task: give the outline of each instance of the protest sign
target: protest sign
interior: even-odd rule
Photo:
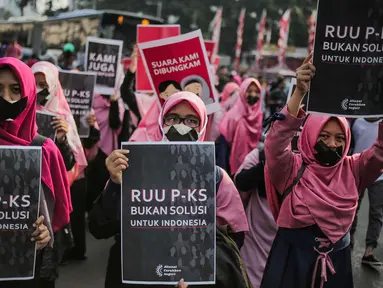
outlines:
[[[104,39],[92,37],[88,37],[86,45],[85,67],[87,72],[95,72],[97,75],[97,79],[95,89],[95,93],[110,95],[114,94],[118,84],[117,78],[121,76],[118,73],[118,67],[120,65],[123,45],[123,41],[118,40]]]
[[[137,25],[137,43],[143,43],[151,41],[158,40],[166,38],[180,35],[181,31],[180,25]],[[136,91],[142,93],[148,93],[152,92],[152,89],[141,55],[138,59],[136,75]]]
[[[52,139],[53,142],[56,141],[56,131],[51,124],[53,120],[53,118],[60,116],[58,115],[44,111],[36,111],[36,115],[37,133],[45,137]]]
[[[38,129],[38,133],[43,136],[52,139],[52,141],[56,141],[56,131],[51,124],[53,120],[53,118],[58,117],[58,115],[48,112],[42,111],[36,111],[36,122]]]
[[[313,62],[316,67],[316,73],[311,83],[308,104],[309,112],[351,117],[378,117],[383,116],[383,73],[381,73],[383,66],[383,18],[381,14],[383,3],[379,0],[364,1],[354,0],[325,1],[320,0],[318,4],[318,10]]]
[[[152,87],[152,91],[155,91],[161,104],[169,97],[173,94],[180,91],[189,91],[199,96],[204,102],[207,108],[208,115],[215,112],[219,109],[218,97],[215,97],[214,76],[211,72],[210,65],[200,30],[178,36],[150,42],[138,44]]]
[[[215,152],[214,143],[130,143],[122,144],[122,149],[129,149],[129,168],[123,173],[121,219],[122,265],[122,281],[126,284],[175,284],[182,278],[186,279],[191,284],[215,284],[215,260],[216,253],[215,234],[215,197],[216,193],[215,176]]]
[[[61,84],[67,101],[77,126],[78,131],[80,138],[89,138],[90,128],[87,119],[93,105],[93,98],[97,75],[94,73],[76,72],[60,71],[59,75],[59,79]]]
[[[213,54],[215,49],[216,43],[215,41],[209,40],[204,40],[204,42],[205,46],[209,61],[209,63],[213,64]]]
[[[0,258],[0,281],[19,280],[24,280],[33,279],[35,274],[36,251],[35,242],[31,242],[31,235],[35,229],[32,224],[38,219],[41,185],[41,166],[42,152],[40,147],[32,147],[0,146],[0,241],[1,245]]]

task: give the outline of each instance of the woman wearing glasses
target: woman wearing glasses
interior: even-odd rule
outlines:
[[[155,139],[151,138],[152,141],[203,141],[206,133],[207,119],[207,114],[205,105],[199,97],[192,93],[186,92],[180,92],[171,96],[165,103],[160,114],[158,129]],[[110,180],[102,195],[91,213],[89,227],[92,234],[98,239],[106,239],[115,236],[120,233],[120,222],[119,218],[122,172],[127,169],[135,169],[128,166],[128,158],[124,155],[128,155],[129,151],[123,150],[116,150],[110,154],[106,161],[106,165],[110,175]],[[229,176],[220,168],[215,167],[222,172],[222,178],[220,182],[216,183],[219,188],[217,192],[216,201],[216,217],[217,225],[229,225],[234,234],[234,240],[239,248],[242,246],[244,238],[244,232],[249,230],[242,202],[238,192]],[[121,248],[120,237],[116,237],[116,243],[111,249],[110,253],[105,286],[106,288],[139,287],[132,285],[125,285],[121,283]],[[141,139],[135,139],[141,142],[150,142],[149,138],[143,135]],[[165,287],[163,286],[147,286],[150,287]],[[101,213],[103,220],[99,221]]]

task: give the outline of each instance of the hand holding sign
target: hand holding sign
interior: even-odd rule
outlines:
[[[181,280],[176,287],[181,288],[188,288],[188,286],[189,285],[185,284],[184,279],[181,279]]]
[[[311,62],[313,56],[312,53],[304,60],[303,65],[298,68],[296,72],[297,78],[297,86],[295,91],[300,94],[301,98],[303,98],[307,92],[308,92],[311,80],[314,77],[316,69],[314,65]]]
[[[314,65],[310,63],[312,58],[312,54],[310,54],[304,61],[302,65],[297,69],[296,73],[297,77],[296,82],[296,87],[292,96],[287,104],[289,113],[296,117],[298,114],[304,97],[308,91],[310,86],[311,79],[314,77],[316,69]]]
[[[43,224],[44,220],[44,216],[40,216],[34,224],[33,226],[36,228],[32,235],[32,241],[37,241],[37,249],[40,250],[46,246],[51,239],[50,233],[46,226]]]
[[[108,156],[105,162],[107,168],[109,172],[111,180],[115,183],[117,184],[121,184],[122,182],[122,172],[126,170],[129,166],[128,161],[130,160],[123,154],[128,154],[130,150],[115,150]]]
[[[95,126],[96,120],[95,114],[93,113],[89,113],[88,117],[87,118],[88,125],[91,127]]]
[[[58,142],[63,143],[66,139],[66,135],[68,132],[68,125],[65,119],[59,117],[55,117],[53,122],[51,124],[54,129],[57,130],[56,138]]]

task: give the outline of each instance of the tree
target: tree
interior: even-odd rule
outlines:
[[[32,5],[33,8],[36,9],[36,0],[16,0],[16,5],[19,7],[21,16],[24,16],[24,8],[28,6],[29,4]]]

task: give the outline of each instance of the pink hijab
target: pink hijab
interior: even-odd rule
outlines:
[[[174,94],[166,100],[164,104],[162,109],[159,108],[158,102],[154,102],[136,131],[135,131],[130,140],[133,142],[160,141],[164,140],[162,128],[163,124],[163,118],[169,110],[181,102],[186,101],[193,107],[200,117],[201,121],[201,128],[200,136],[198,141],[202,141],[205,137],[206,133],[207,122],[207,117],[206,106],[200,98],[194,94],[189,92],[179,92]]]
[[[295,223],[293,228],[299,228],[317,224],[327,237],[334,243],[343,237],[349,230],[353,221],[359,196],[356,180],[353,170],[355,170],[352,158],[347,156],[351,140],[351,133],[346,119],[342,117],[335,117],[339,122],[346,136],[346,147],[342,158],[335,166],[327,167],[318,164],[315,156],[316,152],[314,147],[317,142],[319,134],[325,125],[332,117],[314,114],[309,116],[305,124],[299,139],[298,145],[301,155],[294,154],[292,173],[297,173],[301,166],[303,161],[308,165],[301,179],[292,192],[285,200],[281,208],[277,222],[278,226],[285,227],[287,223]],[[270,180],[269,173],[273,172],[268,170],[266,165],[265,177],[267,193],[271,206],[275,206],[275,201],[270,201],[277,193]],[[275,212],[275,207],[270,208]]]
[[[217,191],[216,202],[217,207],[216,216],[218,225],[224,225],[229,224],[232,230],[236,232],[248,231],[248,224],[242,202],[238,192],[233,182],[225,171],[220,168],[222,172],[223,177],[219,187],[219,191]],[[188,102],[192,106],[199,116],[201,120],[200,129],[200,135],[198,141],[205,141],[207,122],[208,121],[206,107],[203,101],[195,94],[188,92],[178,92],[168,98],[159,114],[159,119],[157,116],[157,128],[155,133],[152,133],[152,138],[148,139],[145,133],[141,133],[141,138],[137,137],[138,141],[146,142],[151,141],[159,142],[160,141],[166,141],[164,138],[162,129],[164,116],[174,107],[178,104],[184,101]]]
[[[32,70],[34,74],[39,73],[43,73],[45,76],[49,87],[49,91],[52,98],[48,101],[44,107],[37,105],[37,111],[48,111],[64,117],[68,124],[68,128],[67,139],[76,160],[76,166],[70,171],[68,171],[68,179],[71,185],[80,173],[87,167],[87,160],[82,145],[80,137],[79,137],[76,124],[64,94],[63,90],[59,81],[59,71],[55,65],[45,61],[41,61],[32,66]]]
[[[110,102],[108,98],[106,98],[99,94],[94,94],[94,99],[93,108],[95,112],[96,119],[100,130],[100,135],[99,148],[107,155],[111,154],[114,150],[118,149],[118,136],[121,130],[122,129],[113,130],[109,125]],[[124,104],[121,98],[116,101],[118,101],[119,113],[120,120],[122,123],[124,117],[125,109]]]
[[[242,84],[242,80],[241,76],[237,75],[233,76],[234,81],[240,86]]]
[[[0,67],[9,66],[20,81],[22,98],[28,97],[28,101],[26,109],[12,122],[0,122],[0,145],[21,146],[29,146],[32,141],[37,134],[36,115],[36,100],[37,96],[34,76],[31,70],[27,65],[15,58],[8,57],[0,59]],[[70,222],[69,214],[72,211],[72,207],[69,184],[66,175],[65,165],[61,155],[58,149],[51,139],[47,139],[42,147],[42,174],[41,178],[43,182],[53,194],[55,204],[52,225],[54,231],[58,230]]]
[[[223,90],[221,94],[220,95],[221,100],[220,104],[223,105],[232,95],[235,90],[240,90],[240,86],[237,84],[233,82],[230,82],[225,85]]]
[[[231,173],[235,173],[243,162],[246,156],[257,146],[262,134],[262,128],[263,114],[261,109],[262,105],[262,101],[261,96],[262,88],[258,80],[254,78],[247,78],[242,84],[240,88],[239,98],[232,109],[224,116],[219,126],[219,130],[231,147],[230,166]],[[253,106],[248,105],[245,98],[246,92],[253,83],[258,87],[259,91],[260,100]]]
[[[153,103],[157,103],[156,100],[157,100],[155,95],[150,96],[150,95],[142,93],[135,93],[135,94],[137,105],[138,106],[141,117],[142,118],[144,118],[147,113],[153,104]]]

